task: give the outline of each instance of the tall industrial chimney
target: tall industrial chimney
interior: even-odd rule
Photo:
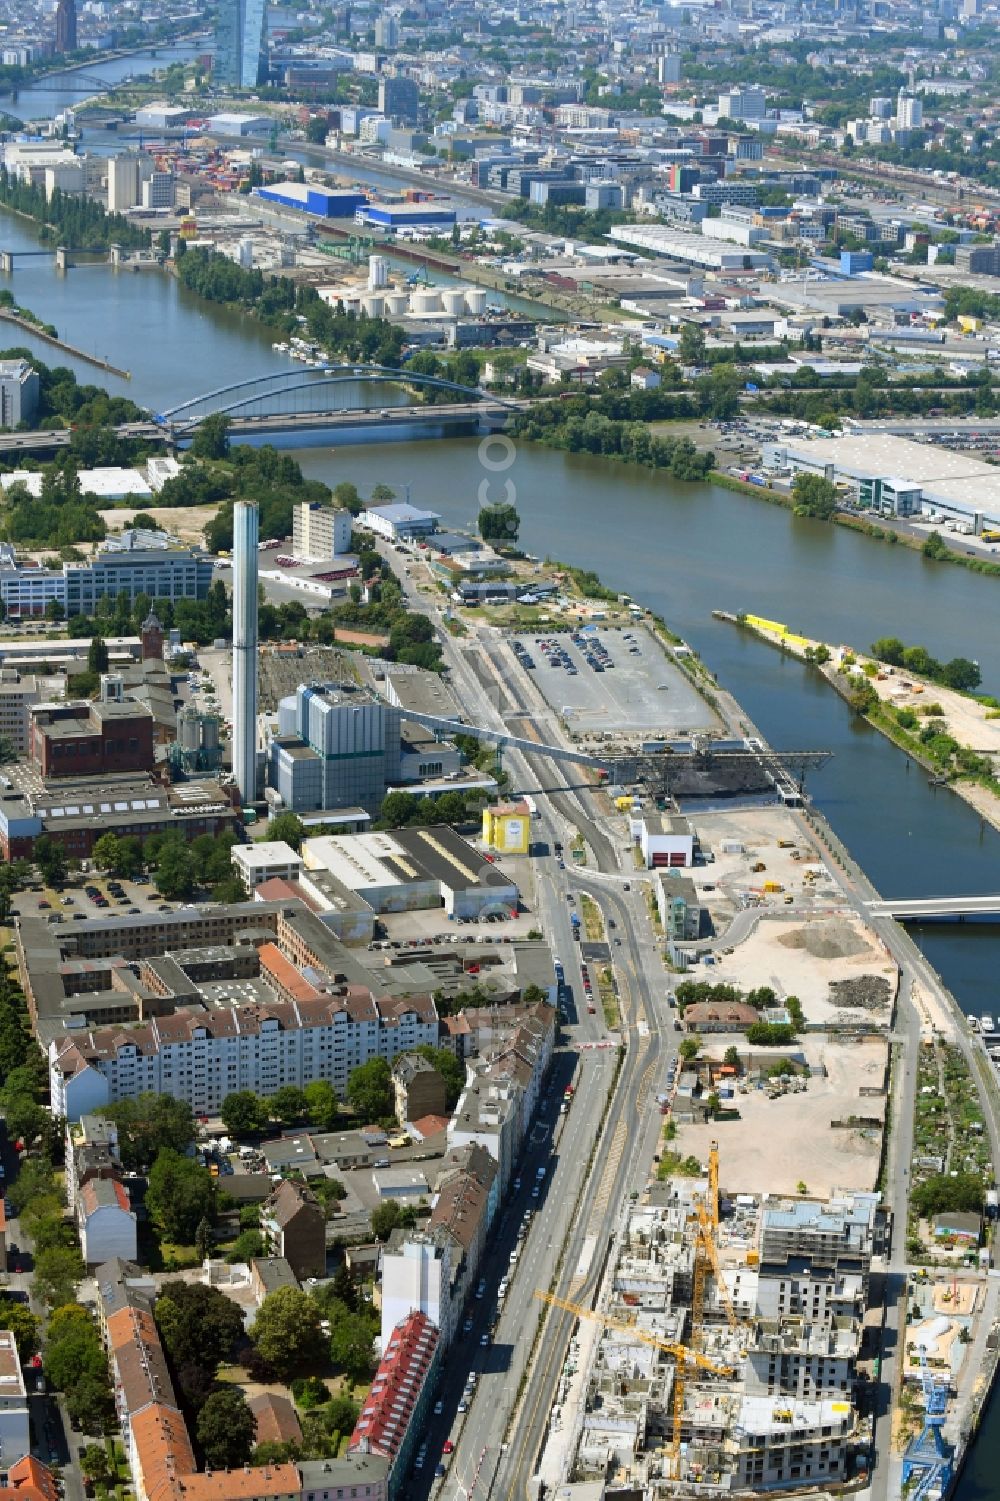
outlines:
[[[233,741],[232,750],[233,772],[244,805],[254,803],[257,798],[256,757],[257,730],[258,574],[258,552],[259,518],[257,504],[238,500],[234,507],[233,583]]]

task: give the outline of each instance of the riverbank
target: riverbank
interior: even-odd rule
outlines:
[[[913,673],[892,667],[851,649],[793,633],[784,624],[755,616],[713,611],[714,617],[734,624],[772,646],[814,666],[841,697],[931,776],[932,780],[956,793],[993,827],[1000,830],[1000,785],[993,773],[993,756],[1000,758],[1000,715],[992,698],[979,699]],[[950,740],[958,749],[951,751],[945,742]]]
[[[106,359],[88,352],[68,342],[54,332],[11,309],[0,307],[0,320],[18,326],[35,337],[90,365],[117,376],[125,380],[131,380],[131,372],[115,365]]]

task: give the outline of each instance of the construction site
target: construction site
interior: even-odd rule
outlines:
[[[823,1200],[720,1191],[718,1148],[712,1142],[705,1171],[683,1172],[653,1184],[639,1202],[629,1203],[595,1309],[537,1295],[578,1315],[579,1322],[560,1384],[539,1476],[547,1487],[630,1486],[648,1498],[676,1494],[678,1486],[726,1493],[844,1485],[859,1475],[871,1438],[871,1418],[858,1403],[858,1364],[865,1346],[871,1260],[882,1252],[885,1227],[877,1193],[852,1193]]]

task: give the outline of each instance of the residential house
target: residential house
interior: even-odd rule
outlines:
[[[442,1115],[446,1113],[446,1087],[443,1077],[430,1061],[418,1053],[406,1053],[397,1058],[392,1066],[392,1081],[395,1097],[395,1114],[400,1126],[426,1115]]]
[[[309,1188],[287,1178],[279,1184],[265,1202],[261,1212],[261,1227],[273,1256],[283,1257],[300,1281],[308,1277],[323,1277],[326,1273],[326,1216],[322,1205]]]

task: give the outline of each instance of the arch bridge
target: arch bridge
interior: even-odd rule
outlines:
[[[222,414],[231,418],[234,431],[273,431],[333,425],[364,425],[373,421],[392,422],[503,419],[522,409],[522,403],[442,378],[410,370],[355,362],[350,364],[312,364],[244,379],[196,396],[154,415],[154,422],[175,440],[187,437],[205,417]]]

